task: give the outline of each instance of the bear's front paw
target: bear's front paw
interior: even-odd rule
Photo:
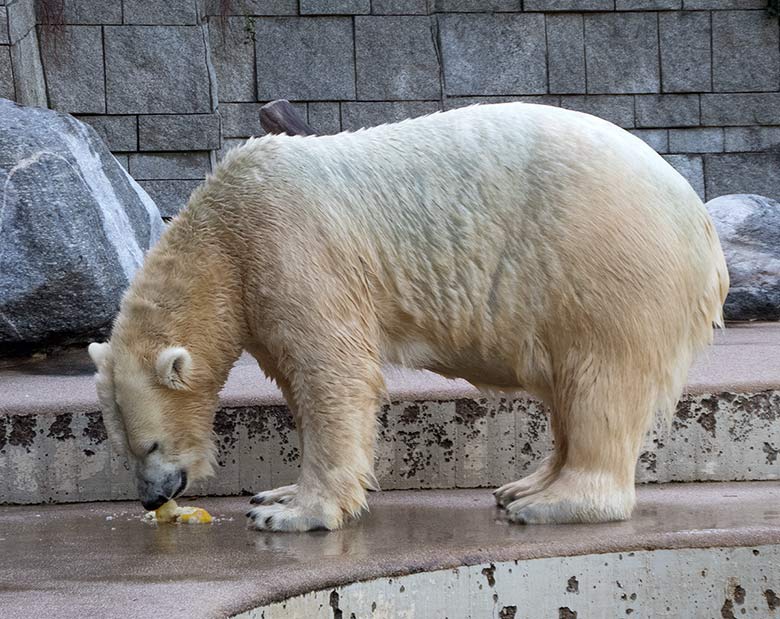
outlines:
[[[249,528],[266,531],[275,531],[298,532],[314,530],[331,530],[338,529],[342,523],[342,517],[335,515],[341,510],[326,509],[319,507],[301,507],[293,498],[288,504],[274,503],[259,506],[252,509],[247,513]]]
[[[268,505],[276,503],[287,504],[297,495],[298,489],[297,484],[292,484],[274,489],[257,493],[251,498],[250,503],[260,505]]]

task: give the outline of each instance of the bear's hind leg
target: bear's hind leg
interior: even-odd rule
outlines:
[[[556,478],[561,467],[557,453],[546,457],[541,463],[535,471],[519,480],[507,483],[493,492],[494,496],[498,505],[502,507],[506,507],[510,503],[520,498],[540,491],[547,487]]]
[[[634,470],[642,440],[651,420],[655,400],[651,389],[639,371],[633,373],[627,365],[614,362],[598,362],[591,353],[583,356],[569,354],[568,359],[570,372],[560,372],[553,396],[553,426],[557,442],[563,436],[566,442],[558,445],[556,455],[562,464],[554,478],[544,487],[535,492],[517,493],[514,501],[505,503],[509,520],[523,524],[544,523],[603,522],[629,519],[635,502]]]

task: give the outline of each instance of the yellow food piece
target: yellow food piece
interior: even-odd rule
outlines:
[[[205,509],[194,507],[179,507],[173,499],[164,504],[154,512],[154,519],[159,523],[171,523],[175,522],[187,524],[207,524],[212,522],[212,517]]]
[[[175,521],[178,514],[179,508],[177,504],[173,499],[164,504],[154,512],[157,522],[171,522]]]
[[[179,508],[183,511],[178,517],[178,522],[189,524],[207,524],[212,522],[212,516],[205,510],[201,508],[189,507],[187,508]]]

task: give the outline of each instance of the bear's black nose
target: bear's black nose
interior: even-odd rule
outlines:
[[[153,499],[144,499],[141,501],[144,508],[149,511],[156,510],[169,500],[165,495],[159,495]]]

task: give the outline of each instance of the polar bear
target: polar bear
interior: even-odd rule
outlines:
[[[265,136],[230,151],[153,248],[125,296],[108,343],[90,345],[106,427],[137,463],[139,494],[148,510],[183,492],[189,482],[210,474],[214,460],[212,425],[218,393],[242,349],[251,353],[284,394],[301,435],[302,455],[298,484],[256,494],[248,519],[255,529],[294,531],[338,528],[366,508],[366,490],[377,487],[373,470],[376,413],[385,395],[382,364],[395,363],[462,378],[490,390],[529,392],[549,404],[556,451],[534,473],[494,492],[509,520],[520,523],[605,522],[629,518],[635,502],[634,471],[641,443],[655,412],[670,415],[682,390],[695,352],[711,341],[713,325],[720,325],[729,280],[718,238],[700,199],[685,180],[642,141],[604,120],[548,106],[513,103],[470,107],[350,133],[318,137]]]

